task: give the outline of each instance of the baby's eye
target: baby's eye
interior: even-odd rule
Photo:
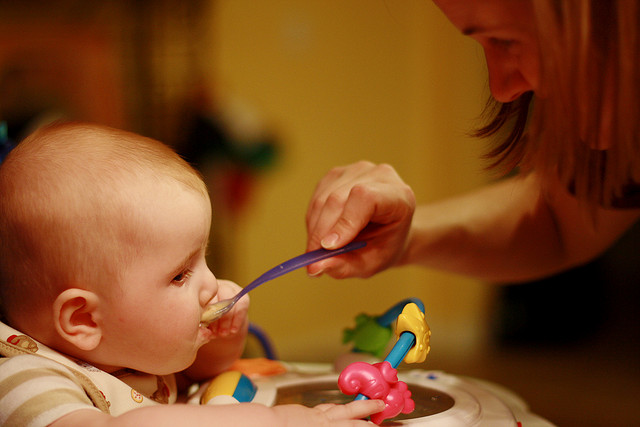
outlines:
[[[180,286],[184,285],[189,278],[190,278],[193,273],[191,270],[185,270],[179,274],[174,277],[171,282],[173,285]]]

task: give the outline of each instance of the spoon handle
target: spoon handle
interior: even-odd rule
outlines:
[[[354,241],[338,249],[331,250],[319,249],[299,255],[271,269],[264,273],[241,290],[233,299],[237,300],[247,293],[263,283],[278,277],[296,269],[312,264],[321,260],[346,253],[366,246],[366,241]]]

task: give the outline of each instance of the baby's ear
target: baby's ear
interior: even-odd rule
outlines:
[[[90,291],[75,288],[71,288],[64,291],[58,295],[53,304],[55,328],[60,336],[81,350],[88,351],[95,349],[98,345],[102,337],[102,331],[97,319],[97,313],[99,298],[96,294]]]

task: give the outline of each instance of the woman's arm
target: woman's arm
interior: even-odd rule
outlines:
[[[616,241],[638,218],[638,211],[606,210],[597,207],[591,212],[559,184],[554,183],[544,192],[536,174],[507,179],[472,193],[438,203],[419,207],[415,212],[407,248],[399,264],[419,264],[498,282],[530,280],[549,275],[589,261],[599,255]]]
[[[367,247],[346,256],[329,259],[308,267],[309,274],[327,273],[333,277],[365,277],[392,266],[414,264],[500,282],[533,280],[585,262],[602,253],[636,221],[640,210],[608,210],[596,208],[591,212],[558,183],[546,184],[544,192],[536,173],[509,178],[467,194],[413,209],[411,195],[407,195],[407,186],[390,167],[361,162],[344,168],[336,168],[321,181],[313,196],[307,216],[310,250],[330,240],[334,246],[340,246],[355,238],[369,241]]]

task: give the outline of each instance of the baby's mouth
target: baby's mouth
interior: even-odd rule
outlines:
[[[234,301],[230,300],[223,300],[207,305],[202,315],[200,321],[200,325],[207,326],[219,318],[230,309],[226,308]]]

